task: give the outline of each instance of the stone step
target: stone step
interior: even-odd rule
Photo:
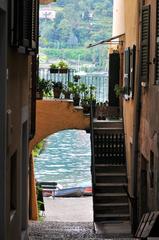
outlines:
[[[94,220],[96,221],[94,222],[105,222],[116,221],[120,221],[118,220],[123,221],[128,221],[130,218],[129,214],[95,214]]]
[[[120,158],[116,156],[116,157],[111,156],[110,158],[110,156],[106,158],[107,157],[102,157],[102,153],[100,157],[95,151],[94,157],[95,155],[94,162],[95,160],[95,165],[98,164],[112,165],[110,164],[119,165],[125,165],[125,161],[126,163],[124,156],[124,154],[120,156]]]
[[[99,193],[125,193],[125,191],[124,187],[127,187],[127,183],[122,184],[124,183],[96,183],[94,187],[94,192]]]
[[[112,204],[114,203],[111,203],[107,204],[95,204],[94,207],[95,214],[129,214],[129,207],[128,203],[118,203]]]
[[[94,196],[94,204],[99,203],[111,203],[109,204],[114,203],[128,203],[128,201],[127,194],[125,193],[95,193]]]
[[[119,128],[123,128],[123,121],[121,120],[113,120],[115,121],[111,120],[112,121],[106,120],[95,120],[94,118],[93,124],[94,128],[102,128],[100,127],[105,128],[115,128],[113,127],[117,128],[115,127]]]
[[[97,134],[102,134],[110,132],[113,134],[119,133],[123,134],[123,128],[114,127],[108,128],[101,128],[103,127],[98,128],[94,127],[96,128],[93,128],[94,132],[94,136]]]
[[[126,173],[126,166],[124,165],[114,165],[102,164],[96,163],[95,165],[95,169],[96,173],[112,173],[110,172],[115,173]]]
[[[122,174],[118,175],[117,173],[117,175],[109,174],[103,174],[99,173],[98,175],[97,173],[95,177],[96,183],[127,183],[127,179],[126,174]]]

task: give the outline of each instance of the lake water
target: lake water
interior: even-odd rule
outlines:
[[[54,181],[61,184],[63,187],[86,186],[91,186],[91,171],[90,173],[91,157],[90,134],[88,134],[82,130],[66,130],[54,134],[50,136],[46,139],[45,149],[42,152],[38,157],[34,158],[35,166],[35,176],[38,181]]]

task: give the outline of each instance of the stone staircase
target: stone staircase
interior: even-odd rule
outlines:
[[[114,223],[126,221],[129,221],[129,206],[127,194],[124,189],[127,188],[127,176],[125,156],[124,135],[123,126],[122,121],[118,120],[106,121],[99,121],[97,120],[93,122],[92,137],[92,168],[93,190],[93,197],[94,219],[94,223]]]

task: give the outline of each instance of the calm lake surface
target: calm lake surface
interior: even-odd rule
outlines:
[[[91,171],[90,173],[91,157],[90,134],[88,134],[82,130],[66,130],[54,134],[50,136],[46,139],[45,149],[42,152],[38,157],[34,158],[35,166],[35,176],[38,181],[54,181],[60,184],[64,187],[85,186],[91,186]]]

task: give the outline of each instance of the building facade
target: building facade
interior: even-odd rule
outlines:
[[[158,44],[159,26],[158,22],[159,14],[159,1],[157,0],[134,1],[128,0],[118,1],[118,9],[124,2],[124,10],[123,12],[125,20],[124,25],[125,30],[124,31],[125,37],[123,43],[124,50],[120,52],[120,59],[123,60],[123,65],[120,70],[124,74],[120,76],[124,92],[122,97],[123,105],[123,113],[125,134],[126,154],[127,159],[129,191],[132,204],[130,204],[132,216],[132,223],[135,230],[143,214],[152,211],[157,211],[159,208],[159,152],[159,107],[157,103],[159,99],[159,81],[158,68],[159,64],[158,59]],[[121,23],[121,29],[123,29],[122,21]],[[120,26],[119,21],[117,26]],[[115,30],[113,34],[115,35]]]
[[[1,213],[0,218],[0,239],[4,240],[15,239],[28,239],[27,233],[29,214],[29,197],[28,190],[29,186],[28,182],[29,172],[29,159],[28,148],[29,140],[34,136],[35,102],[35,97],[33,93],[35,92],[36,68],[38,45],[38,7],[39,3],[35,0],[31,1],[8,1],[0,0],[0,32],[1,30],[0,39],[0,86],[0,140],[0,209]]]

